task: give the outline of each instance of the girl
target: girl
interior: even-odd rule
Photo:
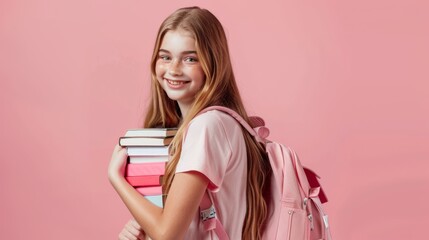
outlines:
[[[210,106],[218,105],[230,108],[239,113],[245,120],[249,121],[236,84],[230,60],[226,37],[222,26],[216,17],[207,10],[196,7],[179,9],[164,20],[159,29],[151,62],[152,82],[152,97],[143,127],[179,127],[178,132],[170,146],[170,160],[166,169],[163,185],[167,197],[163,209],[155,206],[139,194],[123,177],[127,158],[126,149],[115,146],[108,171],[109,180],[135,219],[130,221],[120,234],[120,239],[142,239],[144,234],[154,239],[211,239],[216,238],[214,231],[205,232],[200,228],[199,205],[206,191],[211,193],[218,217],[230,239],[260,239],[264,221],[267,215],[267,208],[263,193],[271,170],[263,149],[247,131],[243,130],[240,124],[228,114],[215,110],[199,114],[200,111]]]

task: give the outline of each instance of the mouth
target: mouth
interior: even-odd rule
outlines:
[[[180,86],[190,82],[191,81],[179,80],[173,80],[164,78],[164,80],[168,82],[168,84],[172,85],[173,86]]]

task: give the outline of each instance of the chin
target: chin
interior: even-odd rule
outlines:
[[[175,101],[179,101],[181,98],[182,97],[173,94],[169,94],[167,93],[168,98]]]

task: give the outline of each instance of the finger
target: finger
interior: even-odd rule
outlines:
[[[124,238],[122,239],[129,240],[137,240],[137,236],[124,229],[123,229],[121,233],[121,236]]]
[[[118,153],[116,154],[122,157],[124,157],[128,156],[127,149],[124,147],[119,147],[119,148],[116,153]]]
[[[133,227],[139,230],[141,230],[142,229],[138,222],[134,219],[131,219],[129,222]]]
[[[123,230],[122,230],[118,237],[119,240],[131,240],[131,239],[127,237]]]
[[[131,240],[129,239],[123,235],[121,233],[118,237],[118,240]]]
[[[130,219],[128,223],[129,224],[133,226],[131,227],[133,227],[139,231],[139,234],[137,236],[138,239],[141,240],[145,240],[145,235],[141,227],[138,222],[134,219]]]
[[[112,154],[112,159],[119,159],[117,158],[121,159],[126,158],[128,156],[127,151],[127,149],[118,145],[116,145]]]
[[[119,150],[120,151],[118,152],[124,156],[128,156],[127,149],[125,148],[123,148]]]
[[[145,235],[141,230],[140,233],[137,237],[139,240],[145,240]]]
[[[116,144],[114,150],[116,152],[118,152],[123,149],[127,149],[123,147],[118,144]]]
[[[126,224],[125,229],[134,236],[138,236],[140,232],[140,230],[135,228],[132,224]]]

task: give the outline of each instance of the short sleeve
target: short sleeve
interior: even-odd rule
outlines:
[[[181,155],[176,169],[176,173],[180,172],[197,171],[201,173],[209,179],[209,189],[214,192],[218,191],[222,183],[232,154],[230,142],[225,131],[225,128],[219,116],[212,111],[209,111],[194,118],[189,125],[183,141]]]

